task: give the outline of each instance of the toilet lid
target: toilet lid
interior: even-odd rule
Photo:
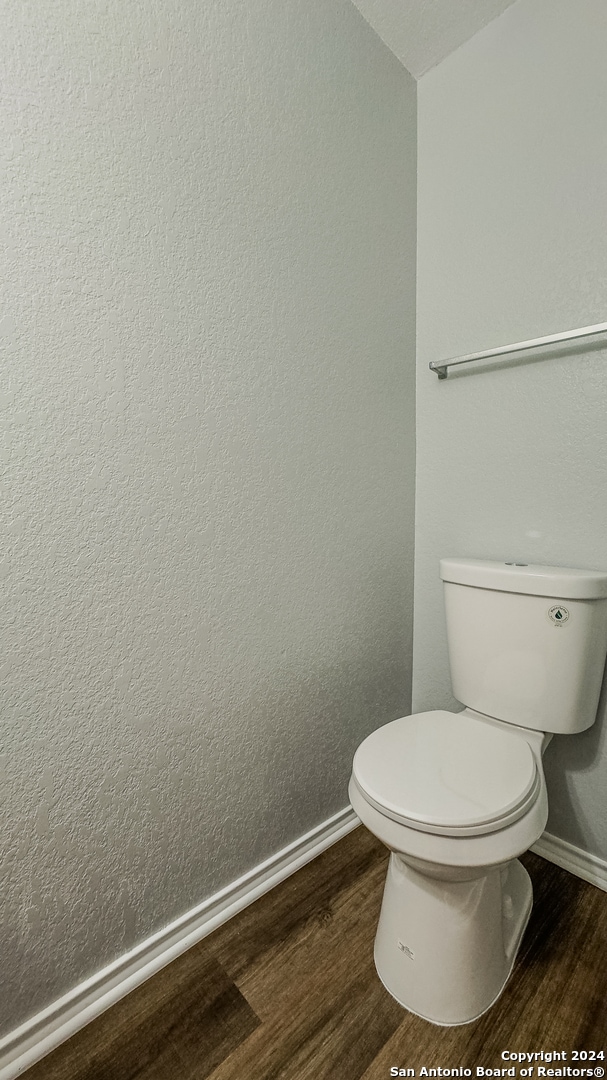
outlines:
[[[535,759],[529,744],[520,734],[461,713],[433,711],[401,718],[376,730],[359,747],[354,758],[353,777],[363,796],[387,816],[423,831],[457,833],[461,830],[488,831],[484,826],[494,822],[494,829],[504,823],[504,817],[514,821],[536,797],[539,784]]]

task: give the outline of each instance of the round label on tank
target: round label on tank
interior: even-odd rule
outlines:
[[[557,626],[562,625],[569,620],[570,614],[568,609],[562,605],[557,605],[552,607],[548,611],[548,615],[552,623]]]

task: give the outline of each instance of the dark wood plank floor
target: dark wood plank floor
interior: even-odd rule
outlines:
[[[388,853],[365,829],[360,827],[144,984],[24,1074],[27,1080],[323,1080],[386,1080],[392,1066],[412,1069],[470,1067],[505,1068],[500,1051],[567,1051],[572,1068],[571,1050],[607,1050],[607,894],[532,854],[522,857],[534,883],[534,908],[512,978],[498,1003],[474,1024],[442,1029],[407,1013],[385,992],[375,972],[372,953]]]

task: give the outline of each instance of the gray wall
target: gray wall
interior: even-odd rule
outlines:
[[[602,0],[521,0],[419,82],[417,467],[414,709],[452,707],[438,559],[452,555],[607,569],[607,353],[605,348],[584,347],[530,360],[462,369],[441,383],[426,367],[433,360],[607,320],[607,144],[604,133],[607,110],[607,8]],[[600,706],[598,724],[586,734],[555,738],[545,756],[551,811],[548,830],[602,858],[607,858],[607,749],[605,745],[605,708]]]
[[[351,754],[368,731],[410,709],[414,451],[414,349],[416,148],[415,83],[347,0],[128,1],[26,5],[10,0],[3,13],[2,66],[8,76],[1,147],[8,168],[0,204],[8,262],[0,328],[8,359],[0,392],[5,556],[2,562],[3,883],[1,1032],[5,1031],[346,804]]]

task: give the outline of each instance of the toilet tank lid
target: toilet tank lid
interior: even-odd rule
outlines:
[[[445,581],[488,589],[563,599],[598,599],[607,598],[607,573],[602,571],[509,562],[485,561],[466,558],[445,558],[440,560],[440,577]]]

